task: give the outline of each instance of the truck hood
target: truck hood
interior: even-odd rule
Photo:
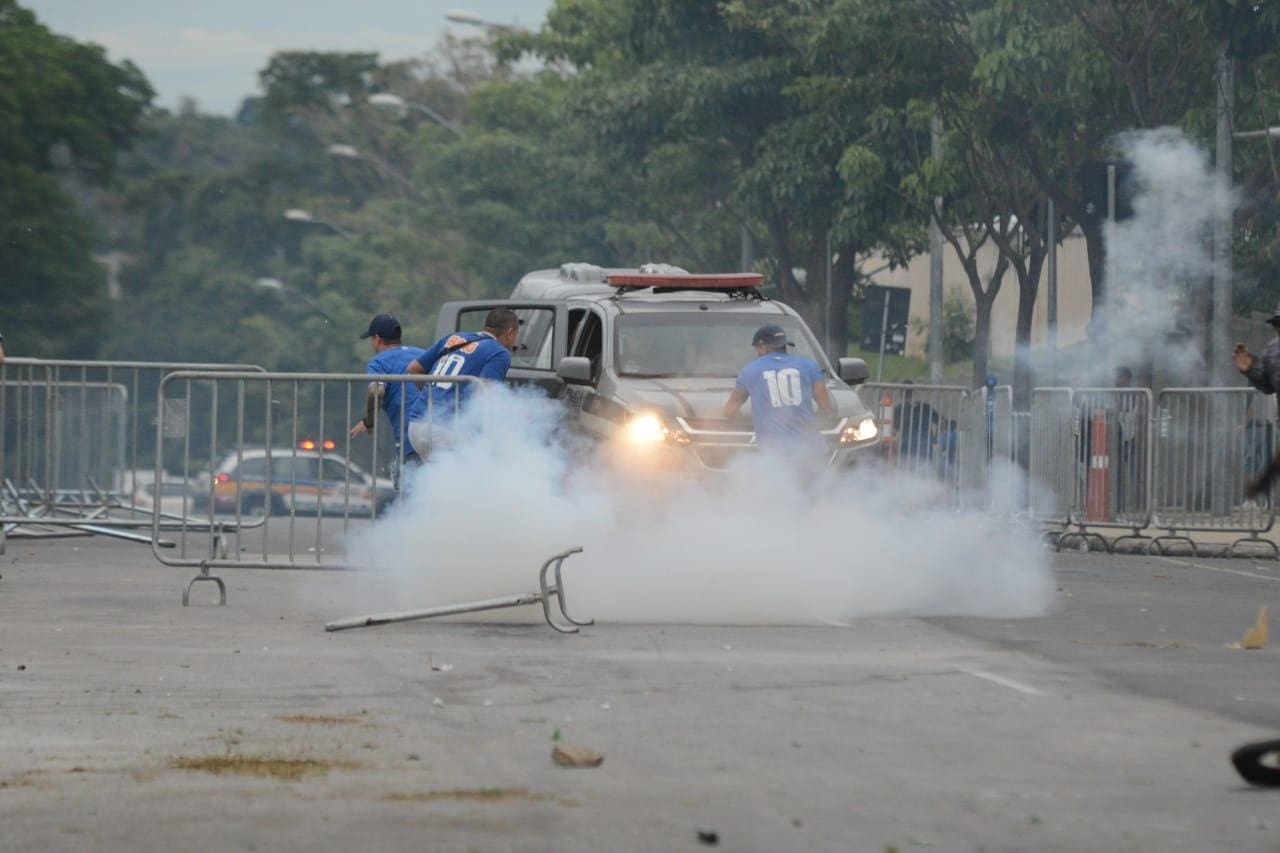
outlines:
[[[705,429],[712,422],[723,423],[723,408],[735,385],[734,379],[680,378],[664,379],[623,379],[618,386],[618,401],[632,412],[651,411],[702,423]],[[834,381],[828,381],[828,390],[840,416],[857,420],[870,414],[852,389]]]

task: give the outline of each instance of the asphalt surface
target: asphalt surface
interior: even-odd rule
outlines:
[[[1261,604],[1280,616],[1280,568],[1273,562],[1064,554],[1053,557],[1058,589],[1051,614],[1028,620],[870,618],[842,627],[734,627],[599,625],[565,637],[540,624],[412,623],[328,634],[322,625],[378,590],[379,577],[355,573],[230,570],[228,606],[218,607],[212,585],[196,585],[191,608],[179,602],[191,569],[160,566],[146,546],[87,538],[44,541],[10,539],[0,571],[0,850],[700,850],[711,844],[727,850],[1280,850],[1280,792],[1248,788],[1236,775],[1227,757],[1243,741],[1280,736],[1280,651],[1234,649]],[[550,757],[557,742],[586,746],[605,756],[597,768],[557,768]]]

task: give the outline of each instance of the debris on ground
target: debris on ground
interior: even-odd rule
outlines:
[[[586,747],[564,744],[557,744],[552,751],[552,759],[557,766],[568,767],[596,767],[603,763],[604,756]]]
[[[1247,744],[1234,751],[1231,757],[1232,762],[1240,776],[1251,784],[1262,787],[1280,787],[1280,739]]]
[[[697,837],[700,843],[709,846],[714,846],[718,845],[719,840],[717,832],[708,830],[697,830]]]
[[[1268,642],[1268,618],[1266,605],[1259,608],[1254,624],[1245,634],[1239,646],[1245,649],[1260,649],[1265,648]]]

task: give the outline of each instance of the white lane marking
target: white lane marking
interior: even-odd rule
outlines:
[[[1188,562],[1168,557],[1157,555],[1152,555],[1162,560],[1184,567],[1215,572],[1228,573],[1251,578],[1260,579],[1276,582],[1280,582],[1280,577],[1271,576],[1222,567],[1217,567]]]
[[[1041,695],[1041,691],[1036,688],[1024,683],[982,670],[960,667],[958,671],[1014,690],[1029,695],[1036,696]]]

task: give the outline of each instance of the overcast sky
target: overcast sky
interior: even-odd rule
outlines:
[[[157,91],[157,103],[172,109],[183,95],[194,96],[203,112],[233,115],[243,97],[258,92],[257,75],[274,51],[304,49],[378,52],[383,61],[419,56],[432,48],[448,27],[461,33],[475,29],[446,21],[445,13],[454,9],[472,12],[489,21],[535,28],[542,23],[553,0],[348,0],[339,3],[320,0],[160,0],[18,0],[54,32],[105,46],[113,60],[130,59],[141,68]]]

